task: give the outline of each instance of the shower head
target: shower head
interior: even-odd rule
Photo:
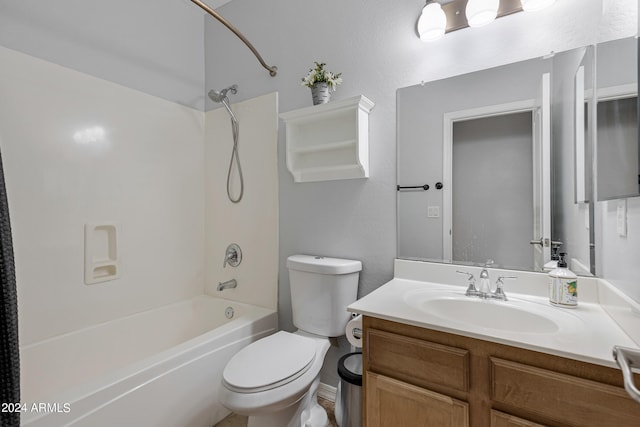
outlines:
[[[236,86],[235,84],[231,86],[226,88],[219,91],[214,90],[210,90],[208,94],[209,98],[213,101],[217,103],[222,103],[226,98],[228,101],[227,92],[231,91],[232,95],[237,93],[237,84]]]
[[[219,91],[214,90],[210,90],[208,93],[209,98],[213,101],[217,103],[222,103],[225,108],[228,112],[235,127],[237,127],[237,120],[231,108],[230,102],[226,92],[230,92],[233,94],[237,94],[237,85],[235,84]]]

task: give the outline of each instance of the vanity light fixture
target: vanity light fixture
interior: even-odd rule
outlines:
[[[465,9],[465,13],[469,27],[478,27],[486,25],[494,21],[497,16],[500,4],[500,0],[469,0]]]
[[[431,41],[439,39],[446,33],[470,27],[477,27],[488,24],[497,18],[523,11],[536,11],[552,5],[556,0],[427,0],[416,25],[417,35],[424,41]]]
[[[523,10],[528,12],[531,11],[537,11],[552,5],[556,0],[521,0]]]
[[[437,1],[429,0],[422,10],[422,12],[418,21],[417,26],[418,33],[422,41],[433,41],[439,39],[444,36],[447,23],[446,15],[441,6]]]

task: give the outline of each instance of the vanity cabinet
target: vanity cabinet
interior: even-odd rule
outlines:
[[[574,426],[578,427],[627,426],[640,426],[640,405],[631,399],[623,389],[621,372],[616,369],[495,343],[365,316],[363,320],[364,338],[363,356],[364,368],[364,425],[368,427],[459,426],[484,427],[497,427]]]

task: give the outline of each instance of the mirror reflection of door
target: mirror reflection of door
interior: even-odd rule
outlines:
[[[550,256],[550,212],[551,208],[550,183],[550,82],[549,73],[542,75],[538,99],[444,114],[443,176],[450,184],[443,193],[444,212],[443,247],[443,258],[460,263],[482,264],[490,260],[502,267],[540,271]]]
[[[500,265],[528,269],[534,269],[534,248],[529,243],[532,239],[531,225],[534,220],[533,193],[533,134],[532,111],[522,112],[458,121],[453,124],[452,227],[452,255],[455,262],[483,263],[490,258]]]

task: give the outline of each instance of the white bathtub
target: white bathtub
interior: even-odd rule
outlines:
[[[29,345],[21,348],[22,426],[125,426],[210,427],[230,413],[217,402],[217,391],[223,369],[230,357],[246,345],[275,331],[278,317],[274,311],[202,295],[193,299],[115,320]],[[226,319],[225,312],[228,306],[236,312],[232,319]]]

